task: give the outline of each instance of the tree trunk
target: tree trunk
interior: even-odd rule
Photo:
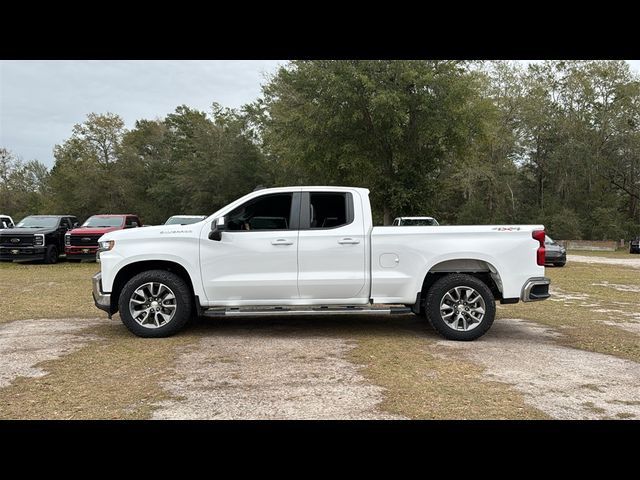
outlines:
[[[387,226],[392,224],[391,213],[390,209],[385,205],[383,208],[383,223],[386,227]]]

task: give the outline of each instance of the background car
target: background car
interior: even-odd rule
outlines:
[[[394,219],[393,226],[438,226],[439,224],[437,220],[432,217],[427,216],[425,217],[398,217]]]
[[[204,215],[175,215],[168,218],[164,225],[184,225],[196,223],[203,220],[208,217]]]
[[[0,215],[0,229],[14,228],[14,223],[11,217],[7,215]]]
[[[79,262],[84,259],[91,260],[95,260],[98,247],[98,239],[103,235],[111,231],[129,228],[135,228],[141,226],[141,222],[137,215],[131,214],[101,214],[92,216],[85,221],[80,227],[72,230],[65,235],[65,251],[67,260]]]
[[[561,267],[566,264],[566,249],[551,238],[547,234],[545,237],[545,263],[549,264],[553,264],[554,266]]]
[[[639,254],[640,252],[640,236],[638,236],[631,240],[630,243],[629,253],[634,254]]]
[[[49,264],[56,263],[60,254],[64,249],[64,237],[66,232],[78,225],[77,218],[71,215],[32,215],[24,218],[13,228],[4,229],[0,230],[0,260],[4,261],[23,260],[41,260]]]

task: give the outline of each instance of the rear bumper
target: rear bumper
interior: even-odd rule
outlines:
[[[534,277],[527,280],[527,281],[522,288],[521,299],[523,302],[527,302],[544,300],[550,297],[549,291],[550,279],[545,277]]]
[[[22,247],[18,248],[4,247],[0,247],[0,260],[44,260],[46,256],[46,247]]]
[[[92,278],[92,293],[94,301],[95,306],[100,309],[106,312],[111,316],[112,313],[111,308],[111,298],[110,294],[102,292],[101,277],[101,272],[97,272]]]

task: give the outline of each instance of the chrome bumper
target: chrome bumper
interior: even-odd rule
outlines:
[[[92,278],[93,296],[96,307],[102,310],[107,312],[111,317],[111,298],[110,294],[106,294],[102,292],[101,279],[101,272],[97,272]]]
[[[523,302],[527,302],[544,300],[550,297],[549,291],[550,279],[545,277],[535,277],[527,280],[522,289],[521,295],[521,299]]]

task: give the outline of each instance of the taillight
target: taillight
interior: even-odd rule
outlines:
[[[537,250],[537,264],[541,266],[545,265],[545,230],[534,230],[532,233],[532,237],[539,242],[539,247]]]

